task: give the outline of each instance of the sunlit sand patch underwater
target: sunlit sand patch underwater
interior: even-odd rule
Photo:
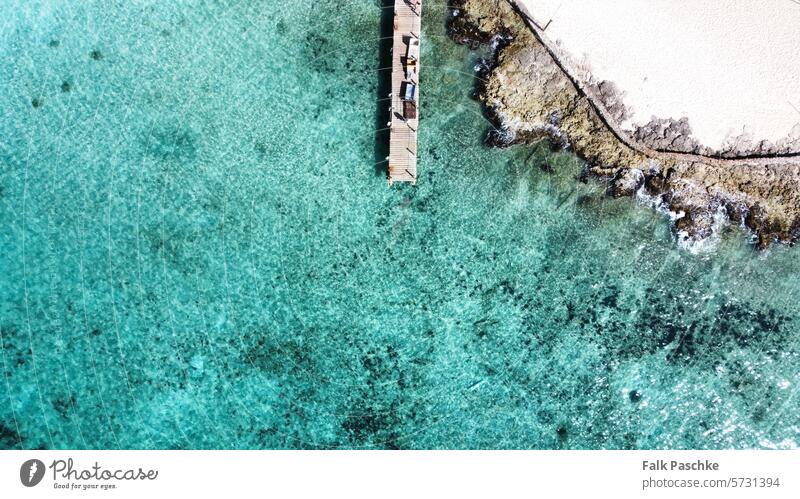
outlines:
[[[380,146],[380,3],[367,0],[305,4],[272,1],[66,2],[3,2],[0,33],[0,241],[0,340],[4,378],[0,386],[0,448],[699,448],[796,447],[800,430],[797,250],[781,246],[756,254],[739,229],[729,229],[712,252],[695,255],[678,247],[663,216],[633,201],[611,199],[598,181],[579,182],[580,160],[540,147],[485,148],[481,142],[488,125],[471,96],[476,55],[446,38],[444,2],[425,4],[418,184],[387,189]]]

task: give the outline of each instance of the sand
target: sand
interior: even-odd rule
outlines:
[[[549,39],[558,43],[574,64],[587,69],[587,73],[575,75],[582,79],[607,80],[614,82],[623,93],[623,101],[632,113],[621,125],[628,129],[646,124],[653,118],[688,118],[693,137],[706,147],[719,150],[743,136],[755,141],[768,140],[775,144],[800,137],[800,5],[790,0],[716,0],[708,2],[687,0],[518,0],[543,25],[552,20],[545,33]]]

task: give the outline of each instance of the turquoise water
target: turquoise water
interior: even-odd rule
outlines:
[[[664,216],[632,200],[607,198],[600,183],[576,181],[582,164],[572,155],[529,146],[490,151],[480,144],[489,125],[471,96],[476,55],[446,39],[444,3],[425,3],[419,185],[388,188],[379,163],[384,89],[379,88],[380,3],[366,0],[295,2],[217,0],[132,2],[5,0],[0,1],[0,362],[0,448],[704,448],[795,447],[800,440],[799,259],[796,249],[780,247],[756,254],[738,229],[727,229],[714,250],[696,255],[677,247]]]

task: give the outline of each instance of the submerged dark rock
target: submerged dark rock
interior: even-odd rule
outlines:
[[[21,447],[21,441],[16,431],[12,429],[6,424],[2,421],[0,421],[0,449],[5,450],[15,449]]]

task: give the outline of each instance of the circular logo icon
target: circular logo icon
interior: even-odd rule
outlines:
[[[45,469],[44,463],[37,459],[30,459],[23,463],[20,469],[20,479],[23,485],[27,487],[33,487],[39,484],[44,477]]]

